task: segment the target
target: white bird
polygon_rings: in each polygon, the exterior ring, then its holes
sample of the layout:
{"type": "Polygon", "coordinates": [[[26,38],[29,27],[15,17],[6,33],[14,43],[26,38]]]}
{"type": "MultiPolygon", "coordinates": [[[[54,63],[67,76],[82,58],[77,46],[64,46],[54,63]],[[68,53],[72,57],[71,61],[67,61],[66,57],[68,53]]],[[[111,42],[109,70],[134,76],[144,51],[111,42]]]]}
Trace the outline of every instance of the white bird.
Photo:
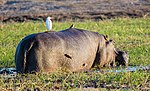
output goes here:
{"type": "Polygon", "coordinates": [[[52,28],[52,24],[51,17],[47,17],[46,22],[46,26],[48,29],[49,30],[53,29],[52,28]]]}

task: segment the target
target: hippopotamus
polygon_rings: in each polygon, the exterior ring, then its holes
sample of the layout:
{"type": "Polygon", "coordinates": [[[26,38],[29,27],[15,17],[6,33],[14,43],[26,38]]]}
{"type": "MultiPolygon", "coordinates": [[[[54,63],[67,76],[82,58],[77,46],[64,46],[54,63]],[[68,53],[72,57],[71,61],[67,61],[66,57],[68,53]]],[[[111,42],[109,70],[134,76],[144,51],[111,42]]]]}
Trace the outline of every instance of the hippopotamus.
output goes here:
{"type": "Polygon", "coordinates": [[[99,66],[103,62],[114,62],[115,58],[114,57],[114,47],[112,43],[105,38],[105,36],[96,32],[89,31],[81,29],[73,28],[69,28],[64,30],[56,32],[48,31],[50,32],[44,32],[32,34],[27,36],[21,40],[16,49],[15,58],[16,71],[19,73],[41,72],[53,72],[57,71],[62,70],[73,72],[76,72],[89,69],[94,65],[98,64],[99,66]]]}

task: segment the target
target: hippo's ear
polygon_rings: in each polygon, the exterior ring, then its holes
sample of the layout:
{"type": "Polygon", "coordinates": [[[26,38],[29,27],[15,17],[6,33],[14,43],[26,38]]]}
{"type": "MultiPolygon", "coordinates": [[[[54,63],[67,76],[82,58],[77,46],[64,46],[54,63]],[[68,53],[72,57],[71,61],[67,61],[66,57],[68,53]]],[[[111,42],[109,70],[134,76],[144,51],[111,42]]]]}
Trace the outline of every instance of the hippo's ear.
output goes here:
{"type": "Polygon", "coordinates": [[[103,35],[104,39],[107,41],[109,41],[109,39],[107,35],[103,35]]]}

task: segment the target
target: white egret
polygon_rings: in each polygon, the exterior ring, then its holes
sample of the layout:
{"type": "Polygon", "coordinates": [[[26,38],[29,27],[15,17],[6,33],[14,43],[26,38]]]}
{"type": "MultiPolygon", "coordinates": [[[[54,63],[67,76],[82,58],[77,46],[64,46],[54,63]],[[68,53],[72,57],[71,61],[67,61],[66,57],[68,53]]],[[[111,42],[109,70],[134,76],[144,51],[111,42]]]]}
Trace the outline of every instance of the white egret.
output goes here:
{"type": "Polygon", "coordinates": [[[46,26],[48,29],[49,30],[53,29],[52,28],[52,24],[51,17],[47,17],[46,22],[46,26]]]}

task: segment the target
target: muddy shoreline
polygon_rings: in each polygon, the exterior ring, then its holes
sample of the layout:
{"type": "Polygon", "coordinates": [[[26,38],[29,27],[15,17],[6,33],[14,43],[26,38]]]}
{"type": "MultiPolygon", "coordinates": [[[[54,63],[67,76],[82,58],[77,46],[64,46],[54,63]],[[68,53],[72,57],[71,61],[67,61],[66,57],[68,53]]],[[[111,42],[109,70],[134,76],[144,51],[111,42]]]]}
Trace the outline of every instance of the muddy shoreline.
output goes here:
{"type": "Polygon", "coordinates": [[[150,17],[150,0],[50,0],[52,1],[44,0],[0,0],[0,22],[6,22],[10,21],[21,22],[31,20],[40,20],[43,19],[44,21],[47,16],[51,16],[55,19],[54,20],[60,21],[69,20],[85,20],[89,19],[98,20],[108,19],[118,17],[129,17],[133,18],[142,17],[150,17]]]}

